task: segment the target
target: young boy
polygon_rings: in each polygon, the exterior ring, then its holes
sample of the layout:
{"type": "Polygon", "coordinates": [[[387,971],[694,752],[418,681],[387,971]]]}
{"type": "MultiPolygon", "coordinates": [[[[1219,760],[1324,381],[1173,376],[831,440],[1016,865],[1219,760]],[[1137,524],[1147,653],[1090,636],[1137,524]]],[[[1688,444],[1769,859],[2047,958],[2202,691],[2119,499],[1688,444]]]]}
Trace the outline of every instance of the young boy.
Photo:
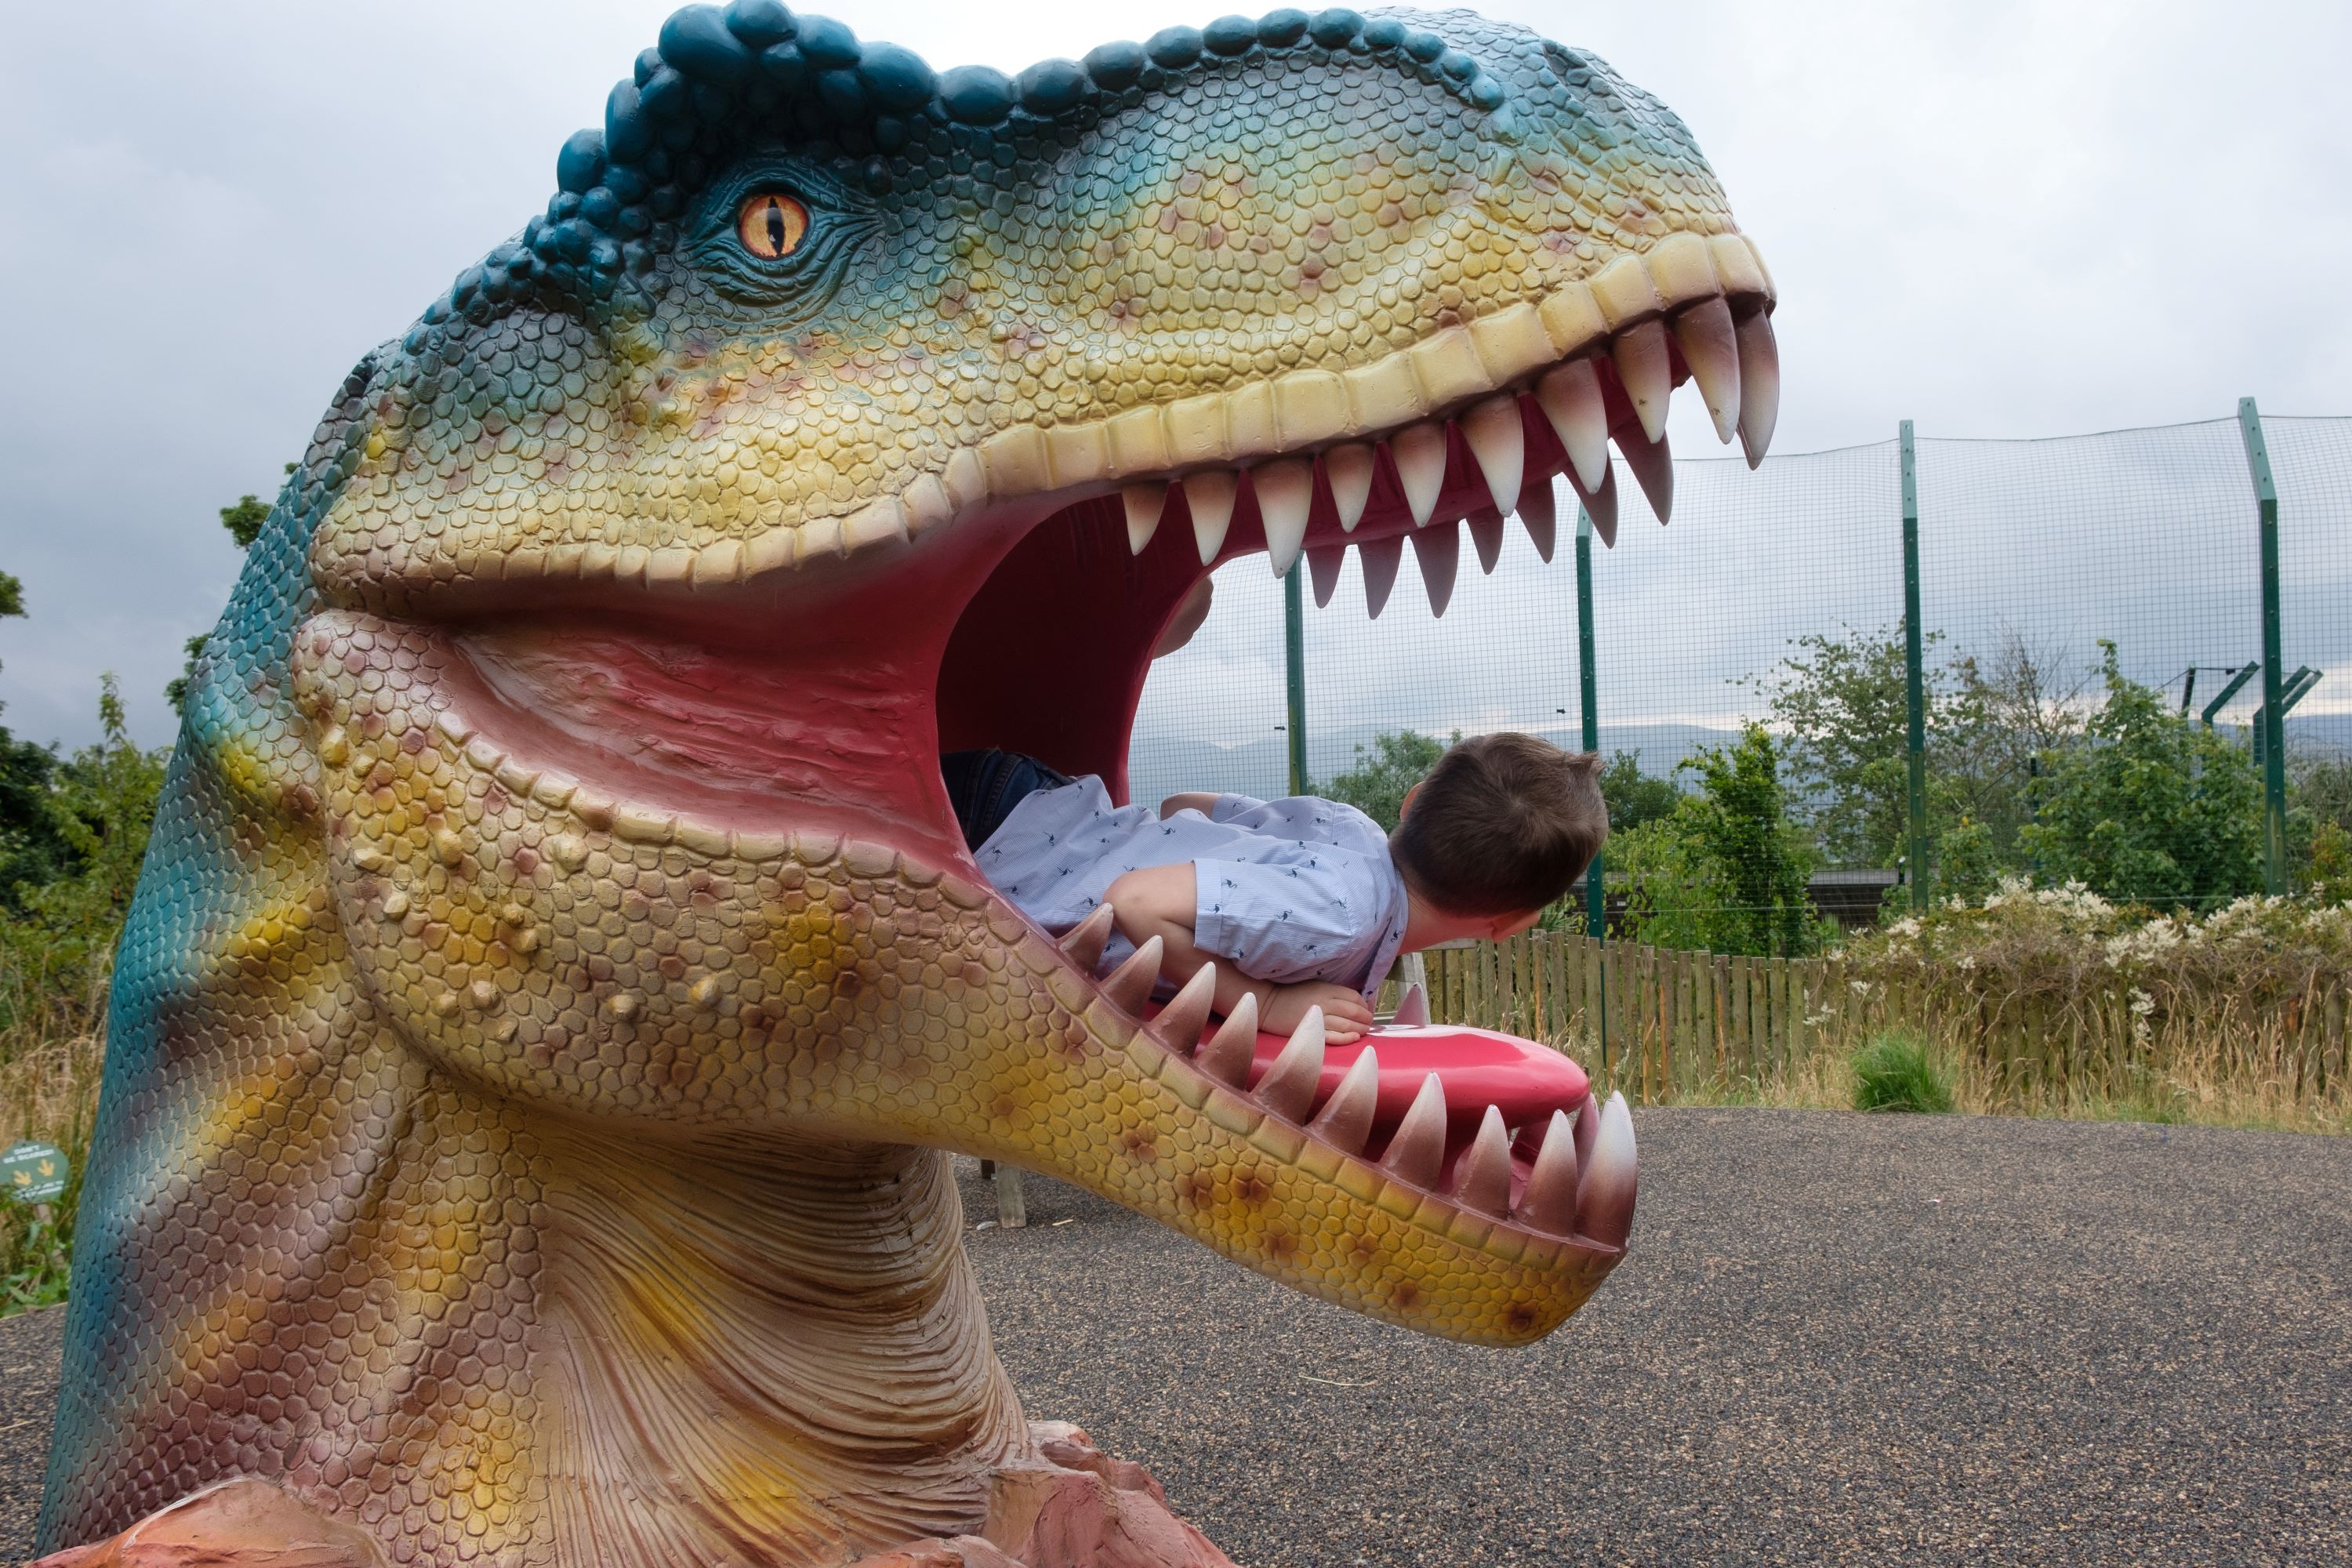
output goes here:
{"type": "Polygon", "coordinates": [[[1206,963],[1220,960],[1214,1006],[1223,1015],[1254,993],[1263,1028],[1286,1035],[1314,1005],[1322,1007],[1330,1041],[1351,1042],[1372,1024],[1370,1003],[1396,955],[1456,938],[1502,938],[1524,931],[1581,875],[1607,835],[1596,756],[1570,754],[1533,736],[1505,731],[1458,742],[1406,796],[1400,827],[1389,836],[1356,807],[1307,795],[1266,803],[1239,795],[1179,794],[1164,802],[1156,816],[1145,806],[1112,807],[1099,777],[1071,780],[1030,759],[1000,752],[951,753],[942,767],[968,840],[993,886],[1049,931],[1065,931],[1108,901],[1117,930],[1102,961],[1108,968],[1155,935],[1162,940],[1162,980],[1181,984],[1206,963]]]}

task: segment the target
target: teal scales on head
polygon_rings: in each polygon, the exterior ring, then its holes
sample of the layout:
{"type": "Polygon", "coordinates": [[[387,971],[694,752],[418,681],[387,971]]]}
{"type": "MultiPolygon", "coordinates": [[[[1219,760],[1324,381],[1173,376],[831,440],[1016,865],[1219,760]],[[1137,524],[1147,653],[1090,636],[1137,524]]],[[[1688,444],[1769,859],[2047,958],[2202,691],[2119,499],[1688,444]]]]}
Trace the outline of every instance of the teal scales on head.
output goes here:
{"type": "Polygon", "coordinates": [[[1207,1005],[1190,988],[1148,1027],[1134,1016],[1152,973],[1094,974],[996,899],[963,853],[933,760],[940,745],[1004,744],[1120,782],[1126,728],[1158,635],[1214,561],[1358,551],[1384,584],[1408,536],[1438,598],[1465,520],[1480,544],[1515,510],[1549,552],[1552,473],[1613,521],[1609,442],[1654,480],[1671,390],[1694,376],[1721,434],[1760,456],[1778,397],[1769,280],[1680,121],[1586,55],[1480,18],[1274,11],[1030,68],[948,70],[764,0],[682,10],[558,161],[558,195],[348,378],[260,538],[200,670],[117,973],[102,1110],[84,1194],[63,1399],[40,1532],[47,1548],[97,1539],[218,1479],[254,1477],[415,1563],[823,1563],[990,1526],[991,1484],[1046,1451],[993,1357],[961,1248],[944,1149],[1020,1162],[1110,1195],[1293,1287],[1417,1329],[1498,1344],[1537,1339],[1576,1309],[1621,1255],[1633,1201],[1629,1125],[1584,1100],[1511,1126],[1461,1083],[1325,1070],[1318,1038],[1254,1089],[1245,1048],[1196,1047],[1207,1005]]]}

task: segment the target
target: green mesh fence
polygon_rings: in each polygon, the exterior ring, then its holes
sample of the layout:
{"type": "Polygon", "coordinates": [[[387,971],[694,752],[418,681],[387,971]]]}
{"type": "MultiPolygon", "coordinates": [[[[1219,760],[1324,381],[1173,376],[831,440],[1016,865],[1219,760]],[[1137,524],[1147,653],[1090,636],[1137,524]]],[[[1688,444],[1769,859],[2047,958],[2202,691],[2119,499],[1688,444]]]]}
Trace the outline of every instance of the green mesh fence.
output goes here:
{"type": "MultiPolygon", "coordinates": [[[[2257,512],[2238,419],[2032,441],[1916,438],[1931,888],[1974,893],[2002,873],[2074,866],[2097,847],[2053,847],[2053,833],[2094,837],[2100,809],[2171,818],[2183,833],[2257,781],[2251,724],[2263,691],[2258,674],[2227,696],[2206,731],[2199,716],[2263,651],[2257,512]],[[2181,780],[2157,779],[2139,801],[2105,802],[2136,748],[2170,758],[2181,780]],[[2110,645],[2116,679],[2154,697],[2169,726],[2151,725],[2145,694],[2116,706],[2106,668],[2110,645]]],[[[1671,527],[1661,529],[1622,464],[1617,543],[1592,550],[1600,749],[1694,792],[1695,761],[1760,724],[1787,791],[1794,850],[1824,908],[1839,884],[1875,890],[1907,874],[1902,674],[1904,584],[1898,442],[1770,458],[1754,473],[1734,458],[1676,461],[1671,527]]],[[[1379,733],[1530,730],[1574,747],[1580,730],[1571,493],[1561,484],[1559,546],[1548,564],[1514,523],[1491,574],[1465,542],[1449,609],[1433,617],[1411,549],[1385,611],[1372,621],[1353,553],[1328,606],[1306,609],[1307,760],[1318,786],[1347,772],[1379,733]]],[[[2319,826],[2352,818],[2345,758],[2352,750],[2352,419],[2267,417],[2263,422],[2280,494],[2282,679],[2306,671],[2285,723],[2297,875],[2308,875],[2319,826]]],[[[1270,795],[1287,792],[1282,586],[1259,556],[1221,569],[1213,614],[1192,644],[1155,666],[1137,717],[1129,763],[1134,799],[1208,787],[1270,795]]],[[[2108,858],[2104,892],[2166,903],[2209,904],[2244,890],[2243,866],[2166,870],[2158,828],[2126,820],[2108,858]]],[[[1675,904],[1673,867],[1653,878],[1652,905],[1675,904]]],[[[1627,837],[1633,861],[1659,847],[1627,837]]]]}

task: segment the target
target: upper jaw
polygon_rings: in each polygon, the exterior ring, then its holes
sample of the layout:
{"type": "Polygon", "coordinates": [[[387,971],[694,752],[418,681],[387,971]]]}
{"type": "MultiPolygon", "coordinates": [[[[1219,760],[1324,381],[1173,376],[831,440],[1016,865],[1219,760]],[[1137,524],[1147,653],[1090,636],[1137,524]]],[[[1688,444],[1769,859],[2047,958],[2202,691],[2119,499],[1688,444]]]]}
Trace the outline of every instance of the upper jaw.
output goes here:
{"type": "MultiPolygon", "coordinates": [[[[1613,532],[1615,504],[1607,449],[1612,437],[1645,481],[1660,460],[1669,397],[1679,380],[1695,379],[1720,438],[1739,440],[1751,466],[1764,456],[1777,418],[1780,374],[1769,321],[1775,291],[1759,253],[1742,235],[1681,232],[1537,299],[1524,300],[1346,370],[1311,368],[1093,420],[1040,426],[1019,421],[953,451],[937,469],[886,481],[900,487],[834,515],[793,519],[698,545],[648,534],[640,542],[467,546],[431,569],[372,578],[360,560],[319,559],[314,571],[331,599],[353,605],[459,612],[553,589],[583,603],[622,595],[640,602],[795,599],[833,591],[841,570],[898,561],[902,548],[990,518],[1021,527],[1073,500],[1138,484],[1310,458],[1335,467],[1376,446],[1393,454],[1414,524],[1427,523],[1438,480],[1413,472],[1414,431],[1457,421],[1465,434],[1499,427],[1499,398],[1517,399],[1528,425],[1528,441],[1572,480],[1604,535],[1613,532]]],[[[1281,555],[1294,532],[1287,516],[1270,520],[1268,544],[1281,555]]],[[[1487,444],[1469,442],[1492,489],[1509,464],[1485,464],[1487,444]]],[[[1498,512],[1516,510],[1517,492],[1491,497],[1498,512]]],[[[1203,532],[1203,561],[1218,553],[1203,532]]],[[[1340,507],[1342,531],[1356,525],[1340,507]]]]}

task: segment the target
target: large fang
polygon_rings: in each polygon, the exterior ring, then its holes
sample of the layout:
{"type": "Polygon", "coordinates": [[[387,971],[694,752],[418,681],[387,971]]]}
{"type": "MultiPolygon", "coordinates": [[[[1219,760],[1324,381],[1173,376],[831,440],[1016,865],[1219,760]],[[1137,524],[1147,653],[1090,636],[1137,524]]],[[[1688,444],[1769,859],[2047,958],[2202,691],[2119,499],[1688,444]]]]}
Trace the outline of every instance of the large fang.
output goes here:
{"type": "Polygon", "coordinates": [[[1572,469],[1570,475],[1571,485],[1577,491],[1585,510],[1591,519],[1593,529],[1605,545],[1612,548],[1618,519],[1618,510],[1613,466],[1604,469],[1602,482],[1597,489],[1588,490],[1572,469]]]}
{"type": "Polygon", "coordinates": [[[1661,320],[1652,319],[1620,333],[1612,342],[1612,357],[1628,396],[1649,440],[1656,442],[1665,428],[1672,387],[1672,366],[1665,327],[1661,320]]]}
{"type": "Polygon", "coordinates": [[[1484,574],[1491,574],[1497,562],[1505,531],[1503,519],[1494,508],[1481,508],[1465,519],[1465,525],[1471,535],[1484,574]]]}
{"type": "Polygon", "coordinates": [[[1447,458],[1447,439],[1444,424],[1425,421],[1394,433],[1389,445],[1414,526],[1423,527],[1429,522],[1444,482],[1447,458]]]}
{"type": "Polygon", "coordinates": [[[1398,1179],[1427,1190],[1433,1190],[1444,1161],[1447,1118],[1444,1091],[1437,1074],[1428,1074],[1393,1136],[1381,1163],[1382,1169],[1398,1179]]]}
{"type": "Polygon", "coordinates": [[[1331,490],[1337,516],[1343,531],[1352,531],[1360,520],[1366,507],[1374,477],[1377,455],[1373,447],[1357,443],[1332,447],[1323,454],[1324,471],[1331,490]]]}
{"type": "Polygon", "coordinates": [[[1104,995],[1127,1014],[1138,1015],[1158,982],[1164,943],[1160,936],[1155,935],[1148,939],[1128,960],[1099,984],[1104,995]]]}
{"type": "Polygon", "coordinates": [[[1178,1054],[1189,1057],[1198,1049],[1212,1008],[1216,983],[1215,963],[1204,963],[1152,1020],[1151,1028],[1165,1047],[1178,1054]]]}
{"type": "Polygon", "coordinates": [[[1366,541],[1357,548],[1363,573],[1368,618],[1377,619],[1389,599],[1398,574],[1403,545],[1402,536],[1391,536],[1381,539],[1366,541]]]}
{"type": "Polygon", "coordinates": [[[1751,469],[1759,465],[1769,447],[1776,424],[1780,391],[1780,377],[1775,337],[1767,314],[1759,310],[1737,325],[1736,334],[1740,363],[1742,395],[1739,430],[1743,449],[1751,469]]]}
{"type": "Polygon", "coordinates": [[[1294,1122],[1305,1123],[1320,1082],[1326,1048],[1326,1025],[1320,1006],[1311,1006],[1254,1090],[1256,1098],[1266,1109],[1294,1122]]]}
{"type": "Polygon", "coordinates": [[[1368,1045],[1352,1063],[1307,1130],[1343,1153],[1360,1154],[1370,1133],[1376,1110],[1378,1092],[1378,1064],[1375,1050],[1368,1045]]]}
{"type": "Polygon", "coordinates": [[[1400,998],[1391,1021],[1394,1026],[1404,1027],[1428,1026],[1431,1020],[1426,990],[1418,983],[1406,986],[1400,998]]]}
{"type": "Polygon", "coordinates": [[[1458,568],[1460,534],[1457,526],[1450,523],[1423,530],[1410,535],[1433,616],[1442,616],[1449,604],[1458,568]]]}
{"type": "Polygon", "coordinates": [[[1276,578],[1285,575],[1296,562],[1307,530],[1314,493],[1314,472],[1311,459],[1286,458],[1265,463],[1251,472],[1252,484],[1258,502],[1272,570],[1276,578]]]}
{"type": "Polygon", "coordinates": [[[1318,609],[1328,605],[1335,590],[1346,558],[1346,545],[1326,545],[1310,549],[1306,552],[1315,604],[1318,609]]]}
{"type": "Polygon", "coordinates": [[[1488,399],[1469,409],[1458,420],[1465,440],[1479,468],[1497,513],[1511,504],[1519,492],[1525,464],[1525,435],[1516,395],[1505,394],[1488,399]]]}
{"type": "Polygon", "coordinates": [[[1075,967],[1091,973],[1099,961],[1114,925],[1115,914],[1111,904],[1101,905],[1059,940],[1059,948],[1075,967]]]}
{"type": "Polygon", "coordinates": [[[1637,1189],[1637,1164],[1634,1131],[1622,1093],[1612,1093],[1602,1111],[1580,1186],[1577,1226],[1581,1235],[1603,1245],[1622,1247],[1630,1236],[1637,1189]]]}
{"type": "Polygon", "coordinates": [[[1620,438],[1619,448],[1648,500],[1654,515],[1663,525],[1668,521],[1673,502],[1674,471],[1667,437],[1661,434],[1649,445],[1620,438]]]}
{"type": "Polygon", "coordinates": [[[1126,486],[1121,492],[1131,553],[1139,556],[1153,536],[1164,512],[1168,488],[1163,480],[1126,486]]]}
{"type": "Polygon", "coordinates": [[[1674,332],[1721,441],[1729,443],[1738,426],[1741,402],[1740,370],[1734,327],[1727,302],[1717,295],[1687,309],[1675,319],[1674,332]]]}
{"type": "Polygon", "coordinates": [[[1609,469],[1608,414],[1595,363],[1589,358],[1581,358],[1549,372],[1537,385],[1536,397],[1570,458],[1580,489],[1590,493],[1604,484],[1609,469]]]}
{"type": "Polygon", "coordinates": [[[1557,1236],[1570,1236],[1575,1228],[1578,1163],[1572,1122],[1563,1110],[1554,1110],[1513,1220],[1522,1226],[1557,1236]]]}
{"type": "Polygon", "coordinates": [[[1542,560],[1548,563],[1551,561],[1557,538],[1557,516],[1555,496],[1550,478],[1538,476],[1528,481],[1519,496],[1516,509],[1517,516],[1542,560]]]}
{"type": "Polygon", "coordinates": [[[1484,1114],[1477,1135],[1459,1163],[1454,1188],[1450,1195],[1457,1206],[1500,1219],[1507,1216],[1511,1171],[1508,1133],[1498,1108],[1490,1104],[1484,1114]]]}
{"type": "Polygon", "coordinates": [[[1201,1047],[1195,1065],[1211,1078],[1237,1088],[1245,1087],[1254,1058],[1257,1034],[1258,1008],[1255,994],[1245,993],[1208,1043],[1201,1047]]]}
{"type": "Polygon", "coordinates": [[[1182,482],[1192,517],[1200,560],[1205,565],[1214,563],[1231,522],[1236,494],[1236,480],[1231,472],[1206,470],[1186,477],[1182,482]]]}

